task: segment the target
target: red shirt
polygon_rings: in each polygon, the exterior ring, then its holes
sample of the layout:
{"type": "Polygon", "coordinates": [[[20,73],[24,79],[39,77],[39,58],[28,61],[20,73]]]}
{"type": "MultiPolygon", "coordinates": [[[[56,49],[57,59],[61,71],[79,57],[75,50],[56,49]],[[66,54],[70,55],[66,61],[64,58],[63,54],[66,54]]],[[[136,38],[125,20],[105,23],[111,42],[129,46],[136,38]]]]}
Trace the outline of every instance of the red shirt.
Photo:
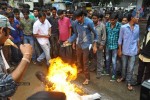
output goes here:
{"type": "Polygon", "coordinates": [[[64,19],[59,19],[58,21],[59,35],[59,40],[61,41],[65,41],[69,38],[70,34],[70,30],[71,24],[70,19],[66,17],[62,18],[64,19]]]}

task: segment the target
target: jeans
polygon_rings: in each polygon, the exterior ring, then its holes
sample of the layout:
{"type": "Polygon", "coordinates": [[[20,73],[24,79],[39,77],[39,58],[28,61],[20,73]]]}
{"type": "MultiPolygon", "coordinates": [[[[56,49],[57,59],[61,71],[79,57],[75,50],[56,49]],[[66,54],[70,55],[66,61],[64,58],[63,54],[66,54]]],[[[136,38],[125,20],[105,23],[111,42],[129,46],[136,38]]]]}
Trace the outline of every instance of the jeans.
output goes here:
{"type": "Polygon", "coordinates": [[[89,48],[83,49],[77,46],[77,62],[78,70],[83,70],[85,77],[85,78],[90,80],[89,66],[89,51],[90,53],[89,48]]]}
{"type": "Polygon", "coordinates": [[[103,51],[101,50],[97,50],[97,73],[100,73],[100,75],[103,69],[102,67],[102,63],[103,51]]]}
{"type": "Polygon", "coordinates": [[[122,66],[123,64],[122,69],[122,78],[126,78],[126,80],[127,84],[131,84],[133,74],[135,61],[135,56],[132,56],[122,55],[122,66]]]}
{"type": "Polygon", "coordinates": [[[30,36],[24,35],[24,41],[23,39],[24,43],[28,43],[32,45],[33,50],[32,59],[34,61],[36,61],[36,57],[34,45],[34,39],[32,35],[30,36]]]}
{"type": "Polygon", "coordinates": [[[49,61],[51,57],[50,56],[50,43],[48,41],[48,43],[41,45],[40,43],[41,49],[42,47],[43,52],[37,59],[38,62],[42,62],[40,61],[43,60],[45,58],[46,58],[47,62],[48,67],[50,65],[49,61]]]}
{"type": "Polygon", "coordinates": [[[112,75],[115,75],[116,77],[116,69],[117,55],[117,49],[109,50],[107,47],[106,49],[106,72],[109,73],[110,71],[110,67],[111,61],[112,59],[112,69],[113,67],[112,71],[112,75]]]}

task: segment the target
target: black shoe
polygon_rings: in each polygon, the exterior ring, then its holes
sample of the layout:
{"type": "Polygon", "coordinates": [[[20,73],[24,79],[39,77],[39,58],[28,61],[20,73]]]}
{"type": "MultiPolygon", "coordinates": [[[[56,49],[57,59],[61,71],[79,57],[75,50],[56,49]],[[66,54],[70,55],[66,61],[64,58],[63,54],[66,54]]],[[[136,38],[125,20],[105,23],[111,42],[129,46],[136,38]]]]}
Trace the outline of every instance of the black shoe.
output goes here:
{"type": "Polygon", "coordinates": [[[131,84],[133,86],[138,86],[142,84],[140,82],[136,82],[131,84]]]}

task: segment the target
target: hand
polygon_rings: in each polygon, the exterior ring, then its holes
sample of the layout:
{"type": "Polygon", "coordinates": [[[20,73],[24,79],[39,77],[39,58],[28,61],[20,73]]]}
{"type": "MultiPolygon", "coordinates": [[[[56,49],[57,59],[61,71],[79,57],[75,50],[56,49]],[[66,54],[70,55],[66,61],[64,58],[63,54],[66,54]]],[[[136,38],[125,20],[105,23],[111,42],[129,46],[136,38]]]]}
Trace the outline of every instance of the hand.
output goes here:
{"type": "Polygon", "coordinates": [[[121,57],[122,55],[122,51],[120,50],[118,50],[118,56],[121,57]]]}
{"type": "Polygon", "coordinates": [[[72,45],[73,50],[74,49],[75,51],[75,46],[76,46],[74,42],[72,45]]]}
{"type": "Polygon", "coordinates": [[[21,53],[22,51],[23,56],[29,55],[28,58],[30,56],[29,60],[31,58],[33,50],[31,45],[29,44],[21,44],[20,47],[21,53]]]}
{"type": "Polygon", "coordinates": [[[69,41],[65,41],[64,43],[63,41],[63,45],[65,45],[69,43],[69,41]]]}
{"type": "Polygon", "coordinates": [[[104,46],[102,45],[100,45],[99,48],[99,50],[103,50],[104,46]]]}
{"type": "Polygon", "coordinates": [[[15,26],[19,29],[20,29],[20,25],[18,24],[15,26]]]}
{"type": "Polygon", "coordinates": [[[93,46],[93,53],[96,53],[97,51],[97,47],[95,46],[93,46]]]}

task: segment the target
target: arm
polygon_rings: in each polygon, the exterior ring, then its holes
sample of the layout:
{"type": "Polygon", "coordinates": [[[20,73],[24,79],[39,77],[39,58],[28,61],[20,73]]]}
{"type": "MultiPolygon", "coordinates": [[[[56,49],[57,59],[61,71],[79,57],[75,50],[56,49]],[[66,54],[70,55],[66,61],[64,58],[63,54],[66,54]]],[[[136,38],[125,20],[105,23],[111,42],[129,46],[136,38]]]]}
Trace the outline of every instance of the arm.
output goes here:
{"type": "Polygon", "coordinates": [[[106,41],[106,28],[104,24],[102,24],[102,39],[100,43],[100,44],[104,46],[106,41]]]}
{"type": "Polygon", "coordinates": [[[123,56],[122,55],[122,47],[123,35],[123,28],[121,27],[119,35],[118,43],[119,47],[118,52],[119,57],[123,56]]]}
{"type": "Polygon", "coordinates": [[[25,45],[21,45],[20,48],[21,51],[23,55],[23,57],[20,63],[17,67],[12,73],[13,74],[11,74],[13,79],[15,82],[19,82],[25,71],[28,66],[29,63],[28,60],[29,62],[32,56],[32,46],[29,44],[23,44],[25,45]]]}

